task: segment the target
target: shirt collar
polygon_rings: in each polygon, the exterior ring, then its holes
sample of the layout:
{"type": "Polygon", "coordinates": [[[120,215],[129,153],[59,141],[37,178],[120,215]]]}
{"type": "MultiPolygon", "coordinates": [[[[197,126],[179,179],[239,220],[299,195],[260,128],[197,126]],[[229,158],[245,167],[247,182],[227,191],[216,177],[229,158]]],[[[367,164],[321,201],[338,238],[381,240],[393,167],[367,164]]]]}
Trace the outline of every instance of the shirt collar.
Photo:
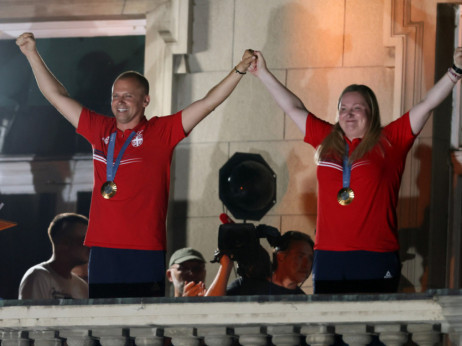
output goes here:
{"type": "Polygon", "coordinates": [[[351,152],[361,143],[362,139],[363,138],[355,138],[352,140],[348,139],[345,135],[344,137],[344,141],[345,140],[349,147],[349,151],[351,152]]]}
{"type": "Polygon", "coordinates": [[[142,118],[141,116],[139,123],[132,129],[128,129],[124,131],[121,130],[117,128],[117,124],[114,117],[114,126],[119,136],[120,135],[127,135],[127,136],[133,131],[138,132],[147,122],[148,121],[145,115],[142,118]]]}

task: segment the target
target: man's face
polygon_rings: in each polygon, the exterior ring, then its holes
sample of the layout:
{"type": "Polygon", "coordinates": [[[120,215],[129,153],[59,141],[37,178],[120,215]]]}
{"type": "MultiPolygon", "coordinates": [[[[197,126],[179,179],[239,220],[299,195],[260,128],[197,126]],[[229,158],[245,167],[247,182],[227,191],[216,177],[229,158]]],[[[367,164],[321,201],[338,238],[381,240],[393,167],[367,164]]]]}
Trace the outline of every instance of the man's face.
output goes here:
{"type": "Polygon", "coordinates": [[[73,258],[75,265],[79,265],[87,263],[89,258],[90,248],[83,245],[87,229],[87,225],[80,223],[76,223],[71,226],[73,230],[72,234],[66,242],[68,249],[68,254],[69,258],[73,258]]]}
{"type": "Polygon", "coordinates": [[[114,115],[117,121],[118,125],[122,125],[126,129],[135,127],[138,123],[142,116],[144,116],[145,107],[149,104],[149,95],[146,95],[143,88],[137,80],[133,78],[123,78],[116,81],[113,86],[111,108],[114,115]]]}
{"type": "Polygon", "coordinates": [[[175,291],[182,294],[185,282],[189,282],[193,281],[196,283],[200,282],[204,282],[206,274],[205,265],[202,261],[196,260],[191,260],[180,263],[182,264],[173,264],[167,271],[167,276],[169,281],[172,282],[175,287],[175,291]]]}
{"type": "Polygon", "coordinates": [[[306,280],[311,273],[313,260],[313,250],[310,244],[304,241],[298,241],[292,243],[290,248],[286,251],[282,252],[278,258],[278,264],[277,271],[281,271],[285,277],[289,278],[293,282],[299,284],[306,280]]]}

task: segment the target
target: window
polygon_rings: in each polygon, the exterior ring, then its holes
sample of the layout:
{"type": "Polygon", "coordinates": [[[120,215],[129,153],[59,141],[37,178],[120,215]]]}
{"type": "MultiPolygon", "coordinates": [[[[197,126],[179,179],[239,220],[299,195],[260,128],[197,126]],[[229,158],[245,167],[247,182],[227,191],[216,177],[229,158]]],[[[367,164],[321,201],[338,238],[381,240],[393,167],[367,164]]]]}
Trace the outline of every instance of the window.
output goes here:
{"type": "Polygon", "coordinates": [[[9,35],[10,39],[0,40],[0,154],[9,155],[32,155],[50,157],[90,152],[90,147],[86,141],[75,133],[75,129],[46,101],[39,91],[28,63],[16,45],[15,38],[24,31],[33,31],[37,39],[37,47],[48,67],[67,89],[71,96],[89,108],[106,115],[111,116],[110,104],[111,86],[116,76],[125,70],[135,70],[144,73],[144,49],[145,45],[144,20],[130,21],[96,21],[18,24],[0,24],[1,36],[9,35]]]}

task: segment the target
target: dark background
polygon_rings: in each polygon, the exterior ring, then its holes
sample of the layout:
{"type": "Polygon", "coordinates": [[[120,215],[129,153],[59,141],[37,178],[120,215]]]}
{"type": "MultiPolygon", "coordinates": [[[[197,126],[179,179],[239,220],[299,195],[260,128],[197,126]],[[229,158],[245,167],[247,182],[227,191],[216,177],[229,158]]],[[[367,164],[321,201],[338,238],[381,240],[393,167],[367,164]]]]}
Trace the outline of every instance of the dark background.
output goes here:
{"type": "MultiPolygon", "coordinates": [[[[5,160],[27,158],[30,162],[32,156],[31,168],[34,160],[70,159],[75,154],[82,153],[91,154],[91,147],[83,138],[76,134],[74,127],[63,118],[42,96],[37,86],[29,65],[13,40],[0,41],[0,155],[5,160]]],[[[117,75],[126,70],[144,71],[144,58],[145,36],[125,36],[121,37],[70,38],[37,39],[37,48],[50,69],[66,88],[71,96],[89,108],[106,115],[111,116],[110,104],[112,83],[117,75]]],[[[46,260],[51,256],[51,247],[47,234],[48,225],[59,209],[63,210],[59,203],[64,203],[59,192],[24,194],[3,194],[0,185],[0,202],[4,203],[4,207],[0,210],[0,219],[18,222],[17,226],[0,232],[0,297],[4,299],[17,299],[18,289],[21,278],[29,267],[46,260]]],[[[71,212],[78,212],[88,216],[91,192],[78,192],[75,210],[65,210],[71,212]]],[[[47,191],[46,187],[34,186],[35,191],[47,191]]],[[[34,184],[40,184],[41,179],[34,179],[34,184]]]]}

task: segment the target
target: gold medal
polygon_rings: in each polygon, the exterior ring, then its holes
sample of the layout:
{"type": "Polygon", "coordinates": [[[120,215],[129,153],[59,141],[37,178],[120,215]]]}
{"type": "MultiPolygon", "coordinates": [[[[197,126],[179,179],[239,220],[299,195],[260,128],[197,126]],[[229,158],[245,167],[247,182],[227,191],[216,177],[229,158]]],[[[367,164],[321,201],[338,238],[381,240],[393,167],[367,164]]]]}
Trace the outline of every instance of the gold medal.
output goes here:
{"type": "Polygon", "coordinates": [[[107,181],[102,185],[101,190],[101,194],[105,199],[109,199],[113,197],[116,194],[117,190],[117,185],[112,181],[107,181]]]}
{"type": "Polygon", "coordinates": [[[349,205],[354,199],[355,196],[353,190],[350,188],[343,188],[338,192],[337,199],[339,204],[343,206],[349,205]]]}

